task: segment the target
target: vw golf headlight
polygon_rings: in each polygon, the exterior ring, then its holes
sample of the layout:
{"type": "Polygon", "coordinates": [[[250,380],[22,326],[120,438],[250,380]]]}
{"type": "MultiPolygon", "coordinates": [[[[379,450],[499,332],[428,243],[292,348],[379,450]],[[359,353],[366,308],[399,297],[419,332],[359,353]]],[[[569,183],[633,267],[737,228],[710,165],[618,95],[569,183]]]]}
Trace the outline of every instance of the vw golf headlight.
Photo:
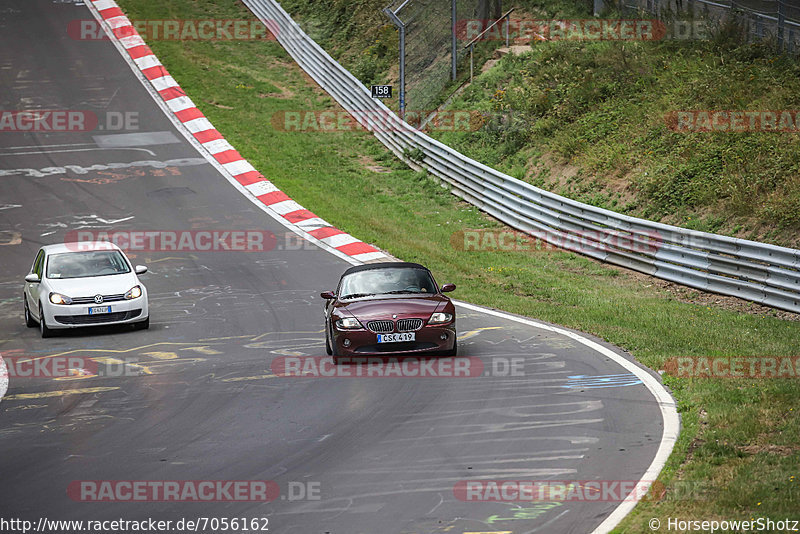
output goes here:
{"type": "Polygon", "coordinates": [[[137,285],[132,288],[127,292],[125,293],[124,297],[129,300],[133,299],[138,298],[142,295],[142,290],[141,286],[137,285]]]}
{"type": "Polygon", "coordinates": [[[49,295],[49,299],[51,303],[56,304],[63,305],[67,305],[72,304],[72,299],[69,297],[52,291],[49,295]]]}
{"type": "Polygon", "coordinates": [[[438,312],[432,314],[427,324],[443,324],[451,322],[453,318],[452,314],[442,312],[438,312]]]}

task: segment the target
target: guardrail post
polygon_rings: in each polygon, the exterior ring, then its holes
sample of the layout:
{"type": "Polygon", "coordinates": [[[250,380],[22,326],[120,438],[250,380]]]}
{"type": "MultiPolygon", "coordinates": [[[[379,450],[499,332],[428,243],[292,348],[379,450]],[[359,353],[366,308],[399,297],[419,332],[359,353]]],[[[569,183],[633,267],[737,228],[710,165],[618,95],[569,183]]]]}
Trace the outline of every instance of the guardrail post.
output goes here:
{"type": "Polygon", "coordinates": [[[778,39],[778,43],[779,51],[783,52],[784,48],[784,37],[785,15],[785,5],[783,0],[778,0],[778,23],[777,21],[778,27],[777,33],[778,39]]]}

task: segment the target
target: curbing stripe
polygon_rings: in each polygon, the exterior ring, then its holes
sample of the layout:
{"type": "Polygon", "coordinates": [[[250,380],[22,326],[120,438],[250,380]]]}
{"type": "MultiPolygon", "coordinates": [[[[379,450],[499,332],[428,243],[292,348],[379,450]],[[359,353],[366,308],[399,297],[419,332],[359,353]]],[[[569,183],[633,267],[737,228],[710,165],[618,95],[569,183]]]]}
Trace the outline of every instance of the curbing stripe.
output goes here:
{"type": "Polygon", "coordinates": [[[318,217],[315,217],[300,221],[296,223],[298,227],[300,227],[305,231],[310,233],[314,231],[324,229],[328,229],[340,231],[332,226],[326,221],[318,217]]]}
{"type": "Polygon", "coordinates": [[[145,45],[135,47],[128,50],[131,58],[135,60],[147,56],[153,56],[151,49],[145,45]]]}
{"type": "Polygon", "coordinates": [[[223,139],[213,141],[204,144],[204,148],[211,154],[213,155],[230,150],[235,150],[225,139],[223,139]]]}
{"type": "Polygon", "coordinates": [[[125,37],[118,38],[123,47],[127,49],[130,49],[142,46],[146,46],[146,44],[142,38],[137,34],[125,37]]]}
{"type": "Polygon", "coordinates": [[[269,204],[266,202],[264,203],[270,206],[272,210],[281,215],[285,216],[290,213],[297,211],[303,210],[304,208],[294,201],[290,199],[288,200],[277,200],[273,203],[269,204]]]}
{"type": "MultiPolygon", "coordinates": [[[[125,15],[119,15],[121,16],[111,17],[106,19],[106,21],[111,27],[114,30],[124,27],[129,27],[133,25],[125,15]]],[[[122,36],[115,31],[115,35],[122,36]]]]}
{"type": "Polygon", "coordinates": [[[316,215],[308,210],[304,209],[301,209],[296,211],[285,214],[284,217],[291,222],[296,223],[317,217],[316,215]]]}
{"type": "Polygon", "coordinates": [[[179,111],[175,112],[178,119],[184,122],[204,117],[202,113],[197,107],[192,107],[179,111]]]}
{"type": "Polygon", "coordinates": [[[279,191],[277,187],[270,182],[266,180],[262,180],[245,186],[248,191],[256,197],[262,196],[274,192],[279,191]]]}
{"type": "Polygon", "coordinates": [[[216,140],[223,139],[223,136],[215,129],[211,129],[209,130],[200,131],[196,132],[192,132],[196,140],[203,144],[210,141],[216,140]]]}
{"type": "Polygon", "coordinates": [[[348,245],[355,242],[359,241],[352,236],[344,233],[340,233],[326,237],[317,237],[322,241],[331,246],[335,248],[339,248],[345,245],[348,245]]]}
{"type": "Polygon", "coordinates": [[[172,111],[176,113],[183,110],[196,107],[193,101],[188,97],[184,96],[180,96],[170,100],[166,102],[169,107],[172,111]]]}
{"type": "Polygon", "coordinates": [[[191,133],[196,134],[201,132],[205,132],[211,130],[216,131],[210,121],[204,117],[183,122],[184,125],[191,133]]]}
{"type": "Polygon", "coordinates": [[[178,87],[179,85],[172,77],[168,75],[164,75],[162,70],[159,69],[159,72],[155,73],[158,77],[153,77],[155,78],[148,77],[148,72],[154,69],[148,69],[148,71],[143,74],[148,78],[156,89],[158,91],[162,91],[174,87],[178,87]]]}
{"type": "Polygon", "coordinates": [[[250,185],[257,182],[266,181],[266,178],[257,171],[252,171],[247,173],[236,175],[235,178],[240,184],[245,186],[250,185]]]}
{"type": "Polygon", "coordinates": [[[138,58],[134,60],[139,68],[143,70],[157,66],[161,66],[162,65],[156,56],[152,55],[147,55],[138,58]]]}

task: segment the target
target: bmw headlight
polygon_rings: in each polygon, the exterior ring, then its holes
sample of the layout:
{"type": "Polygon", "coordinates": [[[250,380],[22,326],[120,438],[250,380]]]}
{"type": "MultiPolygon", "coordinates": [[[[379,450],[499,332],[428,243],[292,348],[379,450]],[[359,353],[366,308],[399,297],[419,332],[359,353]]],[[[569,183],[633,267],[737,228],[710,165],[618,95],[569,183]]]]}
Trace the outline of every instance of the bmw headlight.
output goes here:
{"type": "Polygon", "coordinates": [[[337,328],[345,330],[354,329],[358,329],[363,328],[359,321],[354,318],[346,317],[338,320],[336,323],[337,328]]]}
{"type": "Polygon", "coordinates": [[[452,314],[442,312],[438,312],[432,314],[427,324],[443,324],[451,322],[453,318],[452,314]]]}
{"type": "Polygon", "coordinates": [[[125,299],[131,300],[132,299],[139,298],[142,294],[142,290],[141,286],[137,285],[132,288],[127,292],[125,294],[125,299]]]}
{"type": "Polygon", "coordinates": [[[51,303],[61,305],[67,305],[72,304],[72,299],[69,297],[52,291],[49,295],[49,299],[51,303]]]}

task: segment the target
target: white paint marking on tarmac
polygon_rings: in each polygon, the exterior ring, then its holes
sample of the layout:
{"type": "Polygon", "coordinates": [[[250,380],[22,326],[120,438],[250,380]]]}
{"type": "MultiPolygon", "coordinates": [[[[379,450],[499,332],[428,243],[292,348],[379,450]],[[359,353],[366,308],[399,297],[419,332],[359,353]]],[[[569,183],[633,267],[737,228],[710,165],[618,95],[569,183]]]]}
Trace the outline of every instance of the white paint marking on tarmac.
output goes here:
{"type": "Polygon", "coordinates": [[[0,211],[16,208],[22,207],[22,205],[12,204],[3,204],[5,205],[0,205],[0,211]]]}
{"type": "Polygon", "coordinates": [[[96,146],[96,143],[73,143],[71,144],[66,144],[44,145],[16,146],[17,147],[5,147],[1,150],[16,150],[36,148],[51,148],[66,147],[89,146],[96,146]]]}
{"type": "Polygon", "coordinates": [[[0,403],[2,399],[6,392],[8,387],[8,371],[4,359],[0,355],[0,403]]]}
{"type": "Polygon", "coordinates": [[[42,150],[18,152],[2,153],[1,156],[15,156],[36,154],[64,153],[94,151],[97,150],[103,151],[108,150],[129,150],[145,152],[150,155],[155,157],[156,153],[150,150],[141,148],[118,147],[112,148],[108,148],[92,147],[94,148],[55,150],[42,150]]]}

